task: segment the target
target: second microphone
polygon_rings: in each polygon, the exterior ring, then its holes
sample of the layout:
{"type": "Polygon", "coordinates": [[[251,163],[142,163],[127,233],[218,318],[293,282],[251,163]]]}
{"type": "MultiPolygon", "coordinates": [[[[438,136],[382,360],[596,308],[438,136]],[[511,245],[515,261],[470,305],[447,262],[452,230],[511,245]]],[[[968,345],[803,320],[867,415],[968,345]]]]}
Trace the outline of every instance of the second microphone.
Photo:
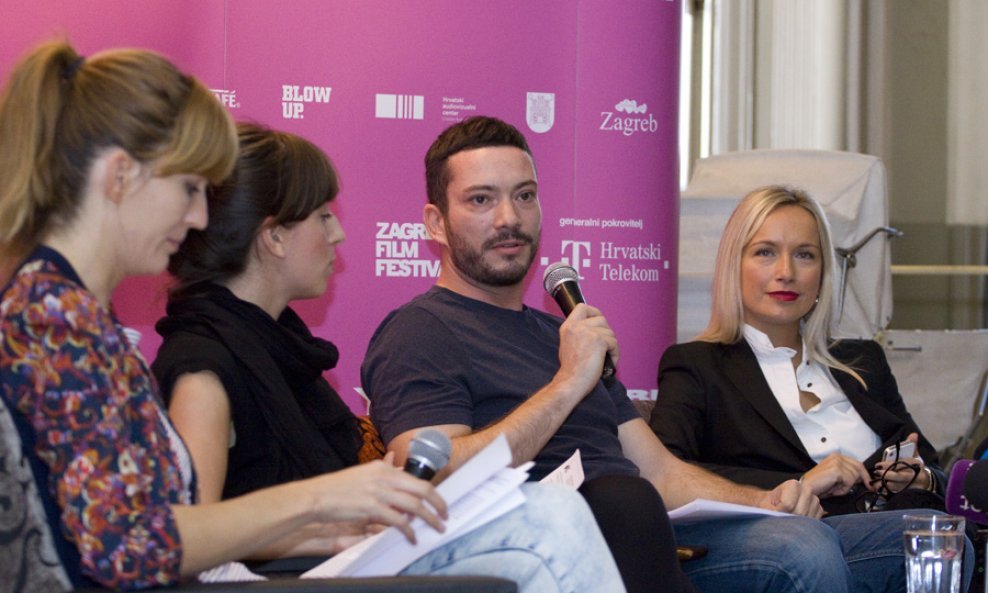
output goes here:
{"type": "Polygon", "coordinates": [[[417,433],[413,438],[409,446],[409,453],[403,470],[418,478],[429,480],[447,464],[452,450],[451,440],[443,433],[435,429],[424,429],[417,433]]]}

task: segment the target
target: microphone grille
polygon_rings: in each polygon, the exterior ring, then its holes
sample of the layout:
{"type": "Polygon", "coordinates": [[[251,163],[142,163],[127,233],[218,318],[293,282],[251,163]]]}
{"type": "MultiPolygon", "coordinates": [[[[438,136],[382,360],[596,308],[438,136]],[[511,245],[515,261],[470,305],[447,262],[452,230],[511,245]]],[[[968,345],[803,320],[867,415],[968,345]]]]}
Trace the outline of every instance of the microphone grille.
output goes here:
{"type": "Polygon", "coordinates": [[[424,429],[416,434],[409,446],[409,457],[421,459],[427,462],[437,471],[441,469],[448,463],[452,448],[452,444],[447,435],[437,429],[424,429]]]}
{"type": "Polygon", "coordinates": [[[561,282],[568,281],[573,281],[575,282],[579,280],[579,275],[573,267],[561,262],[556,262],[548,266],[545,271],[544,280],[544,288],[551,296],[556,288],[561,282]]]}

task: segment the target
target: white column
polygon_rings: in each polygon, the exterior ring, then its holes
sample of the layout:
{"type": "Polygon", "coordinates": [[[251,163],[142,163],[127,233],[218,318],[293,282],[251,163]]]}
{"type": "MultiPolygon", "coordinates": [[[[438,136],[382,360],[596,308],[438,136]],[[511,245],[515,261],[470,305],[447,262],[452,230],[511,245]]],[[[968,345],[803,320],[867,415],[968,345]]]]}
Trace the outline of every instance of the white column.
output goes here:
{"type": "Polygon", "coordinates": [[[713,9],[712,92],[710,154],[753,149],[754,137],[755,49],[755,16],[756,0],[730,0],[708,5],[713,9]]]}
{"type": "Polygon", "coordinates": [[[847,44],[847,0],[763,0],[761,7],[765,16],[758,22],[768,30],[759,32],[758,65],[764,69],[759,75],[759,89],[765,93],[766,103],[757,107],[759,148],[810,148],[839,150],[845,148],[845,108],[847,44]]]}

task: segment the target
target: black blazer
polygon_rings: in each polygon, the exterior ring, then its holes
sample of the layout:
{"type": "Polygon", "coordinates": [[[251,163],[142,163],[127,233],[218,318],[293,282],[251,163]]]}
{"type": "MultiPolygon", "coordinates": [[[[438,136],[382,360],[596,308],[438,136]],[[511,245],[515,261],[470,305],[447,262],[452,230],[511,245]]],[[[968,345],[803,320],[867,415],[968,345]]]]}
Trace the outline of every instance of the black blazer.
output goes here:
{"type": "MultiPolygon", "coordinates": [[[[658,376],[659,392],[650,420],[651,428],[665,445],[678,457],[698,464],[733,481],[770,489],[789,479],[797,479],[815,465],[772,392],[749,345],[743,339],[736,344],[728,345],[696,341],[667,348],[661,360],[658,376]]],[[[902,440],[911,432],[919,432],[919,454],[935,473],[938,491],[942,494],[946,480],[935,449],[923,435],[906,409],[881,345],[869,340],[847,340],[836,343],[830,350],[832,355],[857,371],[869,386],[867,390],[849,374],[831,369],[835,379],[866,424],[879,435],[884,443],[864,463],[870,470],[879,459],[885,447],[902,440]]]]}

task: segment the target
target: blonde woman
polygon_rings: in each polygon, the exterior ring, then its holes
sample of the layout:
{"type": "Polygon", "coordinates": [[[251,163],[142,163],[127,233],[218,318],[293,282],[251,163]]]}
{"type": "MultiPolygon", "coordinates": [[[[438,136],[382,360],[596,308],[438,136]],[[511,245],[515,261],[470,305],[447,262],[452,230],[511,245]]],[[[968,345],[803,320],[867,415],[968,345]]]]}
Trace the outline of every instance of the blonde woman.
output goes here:
{"type": "Polygon", "coordinates": [[[719,248],[713,285],[713,308],[708,326],[693,342],[668,348],[659,369],[659,396],[650,421],[654,431],[672,452],[733,480],[766,488],[796,478],[809,485],[829,514],[881,509],[884,505],[941,507],[945,480],[934,449],[907,411],[880,345],[868,340],[831,341],[829,333],[834,311],[834,252],[826,219],[818,204],[799,189],[774,186],[754,190],[740,202],[725,228],[719,248]],[[901,452],[898,461],[882,459],[886,448],[901,452]]]}

